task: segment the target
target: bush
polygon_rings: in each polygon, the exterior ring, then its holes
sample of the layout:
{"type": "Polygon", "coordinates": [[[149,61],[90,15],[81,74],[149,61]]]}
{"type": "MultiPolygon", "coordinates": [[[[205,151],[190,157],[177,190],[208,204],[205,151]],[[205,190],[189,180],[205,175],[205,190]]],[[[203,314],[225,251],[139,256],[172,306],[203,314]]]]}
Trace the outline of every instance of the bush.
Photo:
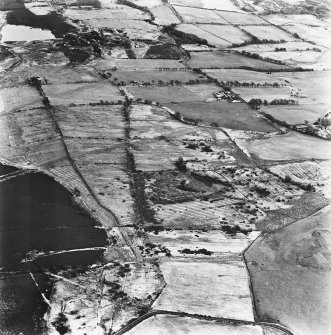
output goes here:
{"type": "Polygon", "coordinates": [[[184,172],[188,171],[187,170],[186,163],[183,158],[184,157],[180,157],[174,162],[176,163],[174,163],[178,170],[184,172]]]}

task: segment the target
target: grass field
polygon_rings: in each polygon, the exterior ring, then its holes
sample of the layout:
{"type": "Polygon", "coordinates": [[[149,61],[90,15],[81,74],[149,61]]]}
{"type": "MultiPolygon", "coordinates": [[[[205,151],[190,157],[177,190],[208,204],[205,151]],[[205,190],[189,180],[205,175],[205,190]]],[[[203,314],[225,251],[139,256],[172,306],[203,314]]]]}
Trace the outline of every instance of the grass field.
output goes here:
{"type": "Polygon", "coordinates": [[[317,44],[317,45],[321,45],[329,48],[331,47],[331,43],[329,38],[330,32],[329,30],[324,27],[311,27],[303,24],[299,24],[299,23],[294,26],[285,26],[284,28],[288,31],[292,33],[296,33],[297,34],[306,41],[311,41],[317,44]]]}
{"type": "Polygon", "coordinates": [[[265,26],[255,25],[257,26],[251,25],[253,26],[243,26],[242,28],[246,31],[260,40],[265,40],[282,41],[280,40],[289,41],[293,41],[297,39],[290,34],[274,26],[265,26]]]}
{"type": "Polygon", "coordinates": [[[89,10],[77,9],[68,9],[65,11],[65,15],[70,18],[75,19],[81,20],[100,19],[121,19],[128,20],[132,19],[139,20],[147,20],[151,17],[146,13],[137,9],[131,7],[118,5],[110,9],[89,10]]]}
{"type": "Polygon", "coordinates": [[[197,119],[200,119],[207,123],[215,122],[223,127],[235,129],[268,132],[276,131],[276,129],[260,117],[256,116],[256,113],[242,103],[231,103],[218,101],[209,103],[199,102],[200,103],[185,102],[174,104],[170,103],[164,104],[173,110],[181,113],[185,117],[197,119]]]}
{"type": "Polygon", "coordinates": [[[52,105],[68,105],[72,103],[79,104],[100,103],[100,100],[109,101],[113,101],[124,100],[123,96],[120,92],[117,87],[106,81],[102,82],[96,83],[92,85],[88,83],[74,84],[67,84],[45,85],[42,87],[47,97],[48,96],[50,100],[52,105]]]}
{"type": "Polygon", "coordinates": [[[114,60],[103,60],[96,62],[95,67],[99,70],[112,70],[115,66],[117,70],[128,71],[134,71],[136,70],[141,71],[156,70],[160,69],[172,71],[186,68],[183,64],[176,60],[166,59],[120,59],[114,60]]]}
{"type": "MultiPolygon", "coordinates": [[[[171,315],[156,315],[142,322],[126,333],[129,335],[151,335],[155,334],[162,335],[186,335],[188,330],[191,335],[202,335],[200,334],[211,335],[219,334],[226,335],[237,335],[241,334],[252,335],[262,335],[264,330],[259,326],[230,324],[228,325],[217,323],[216,321],[202,320],[186,317],[179,317],[171,315]]],[[[279,335],[283,335],[281,332],[279,335]]]]}
{"type": "Polygon", "coordinates": [[[177,24],[181,23],[181,22],[172,10],[166,5],[162,5],[160,6],[154,7],[150,9],[152,13],[155,17],[154,23],[158,24],[159,25],[164,25],[177,24]]]}
{"type": "Polygon", "coordinates": [[[264,20],[260,18],[256,15],[241,13],[222,11],[218,11],[217,14],[219,15],[225,20],[229,23],[235,25],[267,25],[268,23],[264,20]]]}
{"type": "Polygon", "coordinates": [[[237,81],[240,83],[247,83],[264,84],[266,83],[271,84],[276,83],[280,84],[285,84],[285,80],[279,79],[275,76],[271,76],[265,73],[248,70],[240,69],[204,69],[203,72],[207,74],[207,75],[220,81],[225,81],[223,82],[229,81],[229,82],[233,81],[237,81]]]}
{"type": "Polygon", "coordinates": [[[201,261],[194,262],[166,261],[161,263],[160,266],[167,285],[152,307],[157,309],[206,315],[209,316],[229,318],[252,321],[254,320],[249,288],[248,283],[248,277],[245,266],[242,260],[229,260],[225,263],[214,263],[201,261]]]}
{"type": "Polygon", "coordinates": [[[168,71],[148,70],[126,71],[120,70],[115,71],[111,71],[112,79],[117,78],[118,82],[124,81],[127,85],[132,81],[141,83],[146,82],[152,83],[153,81],[158,85],[160,80],[162,81],[161,85],[162,84],[177,80],[183,83],[187,83],[191,80],[197,80],[195,79],[204,80],[198,77],[200,76],[192,71],[168,71]]]}
{"type": "MultiPolygon", "coordinates": [[[[258,98],[263,100],[267,100],[269,102],[275,99],[290,99],[299,100],[299,99],[291,96],[290,93],[290,88],[286,86],[284,87],[261,87],[257,88],[251,87],[235,87],[234,86],[233,91],[246,101],[248,102],[252,99],[254,99],[258,98]]],[[[300,103],[301,101],[303,99],[300,99],[300,103]]]]}
{"type": "Polygon", "coordinates": [[[190,67],[195,68],[223,68],[228,69],[235,68],[243,68],[260,69],[264,71],[268,71],[274,69],[286,69],[290,67],[284,65],[280,65],[272,63],[257,59],[251,58],[241,55],[235,53],[227,52],[216,51],[214,52],[191,52],[191,59],[187,62],[190,67]]]}
{"type": "Polygon", "coordinates": [[[212,10],[190,7],[178,6],[174,5],[173,7],[177,12],[183,19],[185,23],[208,23],[229,24],[212,10]]]}
{"type": "Polygon", "coordinates": [[[249,42],[252,38],[244,32],[238,28],[230,25],[211,25],[205,24],[203,25],[198,25],[198,27],[212,34],[232,43],[233,44],[240,44],[245,42],[249,42]]]}
{"type": "Polygon", "coordinates": [[[297,24],[303,24],[309,26],[324,26],[327,24],[326,23],[320,20],[315,16],[310,14],[302,14],[296,15],[286,14],[288,15],[280,14],[269,14],[271,15],[267,15],[263,16],[264,19],[271,23],[276,25],[287,26],[294,26],[297,24]]]}
{"type": "Polygon", "coordinates": [[[329,142],[319,138],[294,132],[292,132],[287,134],[274,136],[268,139],[254,140],[245,144],[246,147],[249,152],[254,154],[260,158],[266,160],[280,160],[280,161],[304,159],[331,159],[331,154],[329,142]]]}
{"type": "Polygon", "coordinates": [[[99,138],[120,139],[124,139],[125,136],[124,131],[123,106],[119,105],[120,106],[91,106],[69,107],[58,108],[53,112],[60,126],[65,137],[77,138],[99,138]]]}
{"type": "MultiPolygon", "coordinates": [[[[182,86],[153,87],[145,87],[131,86],[127,88],[131,94],[137,98],[145,99],[157,102],[164,103],[175,102],[198,101],[204,100],[203,98],[197,94],[188,89],[190,86],[186,88],[182,86]]],[[[217,87],[212,86],[212,90],[216,93],[218,92],[217,87]]],[[[203,85],[204,88],[207,85],[203,85]]]]}
{"type": "Polygon", "coordinates": [[[258,317],[260,320],[273,322],[275,320],[287,327],[297,334],[313,335],[318,334],[327,334],[331,326],[329,315],[330,311],[329,301],[331,276],[329,259],[330,214],[331,216],[330,205],[319,212],[305,219],[296,222],[282,229],[259,238],[246,253],[246,257],[252,280],[258,317]]]}
{"type": "Polygon", "coordinates": [[[25,109],[37,107],[42,107],[43,103],[42,98],[36,88],[28,86],[19,87],[5,88],[0,91],[0,114],[6,112],[10,112],[19,109],[25,109]]]}
{"type": "Polygon", "coordinates": [[[230,42],[224,39],[217,36],[203,28],[203,26],[199,26],[192,24],[181,24],[176,27],[176,31],[177,30],[184,32],[188,34],[192,34],[200,38],[207,40],[208,44],[219,47],[228,47],[232,46],[230,42]]]}
{"type": "Polygon", "coordinates": [[[242,11],[230,0],[223,0],[221,3],[217,0],[170,0],[169,2],[174,5],[190,6],[195,7],[211,9],[215,9],[227,11],[242,11]]]}
{"type": "Polygon", "coordinates": [[[271,106],[263,107],[263,112],[270,115],[277,120],[286,122],[291,125],[304,124],[305,120],[310,121],[308,122],[312,123],[316,122],[318,118],[325,114],[329,109],[328,105],[318,104],[311,104],[313,105],[305,104],[301,105],[285,106],[271,106]]]}

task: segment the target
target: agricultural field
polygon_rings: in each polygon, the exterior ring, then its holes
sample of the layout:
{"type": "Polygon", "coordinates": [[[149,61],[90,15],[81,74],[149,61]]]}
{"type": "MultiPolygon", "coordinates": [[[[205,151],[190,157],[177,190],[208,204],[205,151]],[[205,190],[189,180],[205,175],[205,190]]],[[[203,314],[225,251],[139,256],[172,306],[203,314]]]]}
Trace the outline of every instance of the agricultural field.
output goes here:
{"type": "Polygon", "coordinates": [[[152,7],[150,10],[155,17],[154,21],[153,22],[158,25],[164,25],[177,24],[181,23],[181,22],[170,7],[166,5],[162,5],[160,6],[152,7]]]}
{"type": "MultiPolygon", "coordinates": [[[[132,329],[128,331],[127,335],[150,335],[156,332],[158,335],[186,335],[188,330],[193,335],[198,335],[202,334],[209,335],[219,334],[230,335],[244,334],[251,335],[263,335],[263,330],[261,326],[230,324],[221,324],[214,321],[207,321],[186,317],[179,317],[171,315],[156,315],[145,320],[132,329]]],[[[278,335],[284,335],[281,331],[280,333],[274,333],[278,335]]]]}
{"type": "Polygon", "coordinates": [[[184,69],[186,70],[185,66],[177,60],[165,59],[114,59],[110,60],[101,60],[96,62],[95,67],[99,70],[103,71],[108,70],[114,70],[114,67],[116,70],[129,71],[142,71],[155,70],[170,71],[174,71],[184,69]]]}
{"type": "Polygon", "coordinates": [[[298,98],[290,95],[290,86],[284,86],[282,87],[257,87],[259,88],[253,87],[233,87],[233,91],[246,101],[248,102],[252,99],[261,99],[270,102],[275,99],[288,99],[288,100],[292,99],[297,101],[301,103],[311,103],[311,101],[308,101],[308,98],[298,98]]]}
{"type": "Polygon", "coordinates": [[[267,114],[272,116],[275,120],[283,121],[290,125],[297,125],[304,124],[306,120],[310,123],[316,122],[318,118],[322,117],[329,110],[328,106],[321,104],[299,104],[301,105],[271,106],[266,106],[262,108],[262,111],[267,114]]]}
{"type": "Polygon", "coordinates": [[[224,101],[210,102],[206,103],[201,101],[197,103],[186,101],[187,102],[175,103],[165,103],[165,106],[176,112],[178,112],[184,117],[195,119],[201,119],[203,122],[208,123],[216,122],[223,127],[242,130],[247,130],[265,132],[273,132],[277,130],[260,116],[259,116],[252,110],[242,103],[229,103],[224,101]]]}
{"type": "Polygon", "coordinates": [[[65,84],[43,85],[43,90],[47,96],[50,100],[52,105],[62,105],[67,106],[71,104],[81,104],[100,103],[100,100],[117,102],[119,100],[123,100],[123,97],[117,87],[112,85],[108,82],[104,81],[104,82],[95,83],[94,86],[88,83],[70,84],[65,84]]]}
{"type": "Polygon", "coordinates": [[[210,9],[214,9],[228,11],[241,11],[234,3],[233,1],[229,0],[223,0],[221,4],[218,0],[171,0],[169,1],[172,5],[176,5],[189,6],[203,8],[210,9]]]}
{"type": "Polygon", "coordinates": [[[259,238],[248,250],[246,257],[256,299],[256,306],[259,319],[266,321],[276,320],[290,329],[296,334],[326,334],[331,326],[328,316],[330,312],[329,300],[330,264],[328,260],[329,256],[330,216],[330,205],[314,215],[294,223],[282,229],[259,238]]]}
{"type": "Polygon", "coordinates": [[[243,13],[234,12],[228,11],[217,11],[218,16],[219,15],[230,24],[235,25],[265,25],[269,24],[267,22],[256,15],[251,15],[243,13]]]}
{"type": "Polygon", "coordinates": [[[264,26],[256,25],[248,25],[240,27],[242,28],[242,29],[255,37],[259,40],[284,41],[294,41],[298,39],[289,33],[274,26],[268,25],[264,26]]]}
{"type": "Polygon", "coordinates": [[[138,84],[149,83],[159,85],[163,85],[170,84],[176,81],[180,81],[182,83],[186,83],[197,80],[204,81],[206,80],[200,76],[192,71],[169,71],[147,70],[141,70],[129,71],[117,70],[115,71],[107,71],[108,76],[116,82],[125,82],[126,85],[135,84],[140,83],[138,84]]]}
{"type": "Polygon", "coordinates": [[[188,261],[164,261],[160,264],[165,280],[168,284],[153,305],[153,308],[157,309],[189,313],[192,314],[200,313],[204,315],[237,319],[239,314],[241,319],[250,321],[253,320],[253,313],[248,284],[248,278],[245,266],[240,259],[237,260],[229,260],[226,264],[222,264],[202,261],[198,262],[188,261]],[[211,299],[212,296],[217,299],[211,299]]]}
{"type": "Polygon", "coordinates": [[[155,102],[164,103],[177,102],[198,101],[202,101],[213,94],[218,92],[219,88],[215,85],[202,84],[200,85],[177,86],[153,87],[146,87],[132,86],[128,87],[128,91],[137,99],[139,98],[143,100],[147,99],[155,102]],[[200,91],[199,86],[202,86],[200,91]]]}
{"type": "Polygon", "coordinates": [[[73,9],[68,9],[64,12],[66,16],[72,19],[81,20],[104,19],[130,20],[134,19],[135,20],[147,20],[151,17],[146,13],[137,9],[131,7],[118,5],[108,9],[89,10],[77,9],[79,10],[73,9]]]}
{"type": "Polygon", "coordinates": [[[175,5],[173,7],[180,16],[183,19],[184,23],[201,23],[228,24],[228,22],[220,17],[218,14],[211,10],[192,7],[179,6],[175,5]]]}
{"type": "Polygon", "coordinates": [[[283,135],[277,135],[271,138],[252,140],[254,141],[248,141],[243,144],[248,152],[255,155],[259,158],[265,160],[276,160],[280,161],[318,159],[331,159],[330,147],[328,141],[321,140],[318,138],[294,132],[283,135]]]}
{"type": "Polygon", "coordinates": [[[221,38],[225,37],[224,39],[227,41],[231,42],[233,44],[237,44],[246,43],[250,41],[251,41],[251,37],[237,27],[236,27],[229,25],[211,25],[206,24],[202,25],[198,25],[198,27],[205,31],[210,33],[221,38]]]}
{"type": "Polygon", "coordinates": [[[316,44],[318,48],[319,45],[329,48],[331,47],[331,43],[329,38],[330,34],[329,30],[327,28],[323,27],[312,27],[302,24],[297,24],[294,26],[285,26],[284,28],[288,31],[293,34],[298,34],[298,36],[308,42],[312,42],[316,44]]]}
{"type": "Polygon", "coordinates": [[[233,83],[237,82],[241,84],[247,83],[253,86],[258,84],[262,85],[267,84],[272,85],[276,83],[279,85],[283,85],[286,84],[285,80],[279,79],[275,76],[270,76],[272,75],[266,73],[253,71],[254,70],[236,69],[203,69],[204,73],[213,78],[218,80],[220,82],[233,82],[233,83]]]}
{"type": "Polygon", "coordinates": [[[212,52],[191,52],[191,59],[187,63],[190,67],[195,68],[202,68],[213,69],[217,68],[232,69],[237,69],[248,68],[254,70],[268,71],[272,70],[289,69],[290,67],[285,65],[281,65],[257,59],[252,58],[235,53],[231,52],[214,51],[212,52]]]}
{"type": "Polygon", "coordinates": [[[294,26],[298,24],[303,24],[309,26],[327,26],[326,22],[323,21],[319,19],[315,16],[310,14],[302,14],[298,15],[288,14],[287,15],[281,14],[269,14],[271,15],[262,16],[262,18],[271,23],[275,25],[286,26],[294,26]]]}
{"type": "Polygon", "coordinates": [[[37,89],[29,86],[23,86],[21,87],[17,87],[5,88],[0,91],[0,114],[22,109],[41,107],[43,106],[42,98],[37,89]],[[20,95],[20,99],[16,98],[20,95]]]}
{"type": "Polygon", "coordinates": [[[210,254],[209,258],[214,257],[219,257],[224,256],[228,253],[238,254],[242,254],[247,247],[258,237],[259,232],[251,232],[247,235],[240,233],[234,236],[230,236],[223,232],[216,230],[210,230],[207,232],[198,230],[194,231],[186,230],[174,230],[170,231],[163,231],[156,233],[148,233],[148,237],[151,242],[165,246],[170,252],[173,257],[202,257],[199,253],[185,254],[185,249],[196,250],[207,250],[210,254]]]}
{"type": "Polygon", "coordinates": [[[60,126],[64,136],[70,138],[108,138],[114,140],[125,138],[124,131],[123,106],[119,105],[117,106],[93,106],[67,107],[57,108],[54,110],[54,114],[60,126]],[[96,122],[100,124],[96,128],[96,122]]]}
{"type": "MultiPolygon", "coordinates": [[[[207,44],[222,48],[229,47],[233,44],[231,42],[225,39],[219,37],[205,29],[204,26],[191,24],[181,24],[177,26],[176,25],[176,30],[189,34],[192,34],[202,39],[204,39],[209,43],[207,44]]],[[[214,26],[217,27],[219,26],[214,26]]]]}

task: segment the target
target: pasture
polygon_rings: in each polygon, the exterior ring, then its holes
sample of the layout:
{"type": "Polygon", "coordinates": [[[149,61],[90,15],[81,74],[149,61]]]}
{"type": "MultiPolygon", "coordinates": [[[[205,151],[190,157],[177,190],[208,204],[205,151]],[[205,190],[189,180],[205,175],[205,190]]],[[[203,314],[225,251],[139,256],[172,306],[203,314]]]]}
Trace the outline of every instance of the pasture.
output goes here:
{"type": "Polygon", "coordinates": [[[206,68],[213,69],[217,68],[234,69],[249,68],[253,70],[270,71],[274,69],[277,70],[290,68],[289,66],[276,64],[261,60],[245,56],[232,52],[212,51],[214,52],[191,52],[191,59],[187,63],[190,67],[195,68],[206,68]]]}
{"type": "Polygon", "coordinates": [[[319,138],[295,132],[291,132],[284,135],[277,135],[270,138],[262,139],[257,139],[250,142],[243,143],[243,144],[249,152],[264,160],[273,160],[282,161],[306,159],[331,159],[331,154],[329,142],[319,138]]]}
{"type": "Polygon", "coordinates": [[[218,0],[171,0],[169,1],[172,5],[176,5],[189,6],[203,8],[210,9],[214,9],[228,11],[241,11],[239,7],[238,7],[230,0],[222,0],[221,4],[218,0]]]}
{"type": "Polygon", "coordinates": [[[169,6],[165,5],[161,5],[161,6],[152,7],[150,10],[155,17],[155,18],[153,22],[158,25],[164,25],[177,24],[181,23],[181,22],[172,10],[171,10],[169,6]]]}
{"type": "Polygon", "coordinates": [[[207,32],[208,32],[233,44],[239,44],[249,42],[252,38],[247,34],[238,28],[230,25],[211,25],[205,24],[203,25],[198,25],[198,27],[207,32]]]}
{"type": "Polygon", "coordinates": [[[211,10],[207,9],[204,9],[192,7],[179,6],[175,5],[173,7],[180,16],[184,21],[186,23],[208,23],[229,24],[225,20],[221,18],[218,14],[211,10]]]}
{"type": "Polygon", "coordinates": [[[233,25],[267,25],[268,23],[264,20],[258,17],[257,15],[242,13],[227,11],[217,11],[218,16],[219,15],[225,20],[229,23],[233,25]]]}
{"type": "Polygon", "coordinates": [[[280,41],[284,40],[285,41],[293,41],[297,39],[290,34],[274,26],[269,25],[271,26],[249,25],[245,25],[247,26],[242,26],[242,30],[243,29],[255,37],[260,40],[265,40],[280,41]]]}
{"type": "Polygon", "coordinates": [[[119,100],[124,100],[123,96],[120,92],[116,86],[114,86],[110,83],[105,81],[106,82],[100,82],[93,85],[88,83],[72,84],[64,84],[44,85],[43,89],[47,97],[49,97],[50,101],[52,105],[65,105],[67,106],[73,103],[76,104],[81,104],[100,103],[101,100],[108,101],[112,101],[116,102],[119,100]]]}
{"type": "Polygon", "coordinates": [[[191,24],[181,24],[176,27],[176,30],[189,34],[192,34],[202,39],[203,39],[207,40],[208,44],[212,45],[213,46],[225,48],[225,47],[229,47],[231,46],[231,42],[227,40],[217,36],[214,34],[205,29],[204,26],[200,26],[191,24]]]}
{"type": "Polygon", "coordinates": [[[194,102],[186,101],[188,102],[174,103],[167,103],[164,105],[177,112],[180,112],[182,116],[195,119],[200,119],[206,123],[217,122],[220,126],[233,129],[266,132],[273,132],[277,130],[269,124],[269,123],[259,116],[245,104],[241,103],[229,103],[224,101],[210,102],[207,103],[203,102],[194,102]]]}
{"type": "Polygon", "coordinates": [[[159,297],[153,304],[153,308],[157,309],[195,314],[200,314],[208,316],[238,319],[250,321],[254,320],[252,305],[248,281],[248,275],[243,261],[239,259],[237,260],[228,260],[223,263],[218,262],[216,263],[201,261],[167,261],[161,262],[160,266],[167,285],[159,297]]]}

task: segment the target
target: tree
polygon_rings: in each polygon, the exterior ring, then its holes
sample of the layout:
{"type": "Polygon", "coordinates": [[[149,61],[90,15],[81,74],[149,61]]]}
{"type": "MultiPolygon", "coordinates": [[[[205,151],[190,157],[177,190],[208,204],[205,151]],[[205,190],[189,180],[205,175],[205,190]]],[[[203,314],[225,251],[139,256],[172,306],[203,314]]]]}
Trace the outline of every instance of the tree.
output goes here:
{"type": "Polygon", "coordinates": [[[183,157],[180,156],[175,162],[176,163],[174,163],[178,170],[182,172],[186,172],[187,170],[186,163],[183,158],[183,157]]]}

